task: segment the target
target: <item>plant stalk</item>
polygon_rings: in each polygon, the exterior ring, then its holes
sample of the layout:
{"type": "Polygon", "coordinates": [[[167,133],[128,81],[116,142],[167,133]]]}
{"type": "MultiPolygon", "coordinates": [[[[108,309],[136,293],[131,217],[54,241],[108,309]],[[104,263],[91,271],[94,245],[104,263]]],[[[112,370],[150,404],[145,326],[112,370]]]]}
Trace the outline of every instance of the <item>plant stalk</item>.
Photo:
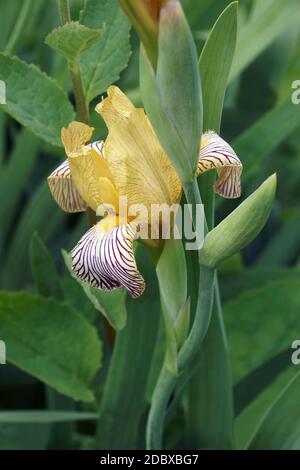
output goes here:
{"type": "MultiPolygon", "coordinates": [[[[75,100],[76,116],[77,120],[86,124],[89,124],[89,109],[87,101],[85,95],[82,80],[80,69],[80,65],[79,60],[69,64],[69,71],[73,87],[74,94],[75,100]]],[[[61,23],[63,25],[71,21],[71,16],[70,11],[69,0],[57,0],[58,7],[60,15],[61,23]]],[[[88,220],[89,228],[96,224],[97,221],[95,212],[89,207],[87,210],[88,220]]]]}
{"type": "MultiPolygon", "coordinates": [[[[200,349],[207,332],[210,321],[213,302],[214,281],[215,277],[215,270],[200,266],[198,293],[198,297],[195,315],[192,327],[186,340],[178,354],[178,375],[182,374],[191,363],[196,354],[200,349]]],[[[152,396],[152,401],[147,424],[146,439],[147,450],[159,450],[162,446],[163,427],[167,409],[171,395],[177,382],[178,376],[174,375],[164,366],[163,366],[152,396]]],[[[192,215],[194,228],[196,225],[196,205],[202,203],[197,183],[197,180],[184,185],[184,190],[187,202],[192,205],[192,215]]],[[[205,222],[204,232],[207,233],[207,227],[205,222]]],[[[198,260],[198,251],[195,254],[198,260]]]]}

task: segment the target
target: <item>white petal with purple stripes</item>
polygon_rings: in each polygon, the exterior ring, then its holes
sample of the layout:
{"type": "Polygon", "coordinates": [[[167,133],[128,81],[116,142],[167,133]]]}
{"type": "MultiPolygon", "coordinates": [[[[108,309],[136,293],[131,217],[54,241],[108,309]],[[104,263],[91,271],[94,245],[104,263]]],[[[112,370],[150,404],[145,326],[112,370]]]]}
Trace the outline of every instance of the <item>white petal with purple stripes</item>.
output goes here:
{"type": "Polygon", "coordinates": [[[131,296],[135,298],[140,296],[144,292],[145,284],[144,279],[138,271],[133,251],[133,241],[137,231],[137,226],[133,223],[122,224],[107,231],[103,230],[103,224],[105,224],[105,218],[103,220],[90,229],[80,240],[72,251],[72,267],[75,274],[81,279],[89,283],[94,287],[106,290],[111,290],[123,286],[127,289],[131,296]]]}
{"type": "Polygon", "coordinates": [[[76,188],[71,176],[71,172],[69,166],[68,160],[65,160],[61,165],[52,172],[48,178],[48,183],[51,193],[53,197],[57,203],[64,211],[73,213],[74,212],[79,212],[87,210],[87,205],[80,195],[76,188]]]}
{"type": "Polygon", "coordinates": [[[209,170],[216,169],[219,177],[214,186],[215,192],[226,198],[238,198],[241,194],[241,190],[240,177],[243,169],[241,162],[230,145],[225,141],[216,133],[212,131],[208,131],[202,136],[204,144],[201,145],[200,156],[198,164],[198,176],[209,170]]]}

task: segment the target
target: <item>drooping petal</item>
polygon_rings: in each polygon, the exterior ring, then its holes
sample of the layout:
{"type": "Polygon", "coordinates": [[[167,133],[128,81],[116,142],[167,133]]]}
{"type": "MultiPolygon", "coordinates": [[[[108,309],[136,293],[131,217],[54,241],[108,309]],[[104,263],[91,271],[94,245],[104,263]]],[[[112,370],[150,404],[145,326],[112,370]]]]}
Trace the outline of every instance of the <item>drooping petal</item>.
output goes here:
{"type": "Polygon", "coordinates": [[[73,213],[78,212],[84,211],[87,209],[87,205],[80,195],[77,189],[71,176],[70,168],[67,159],[57,168],[51,173],[47,180],[51,192],[53,197],[57,203],[64,211],[73,213]]]}
{"type": "Polygon", "coordinates": [[[209,170],[216,169],[218,174],[218,180],[215,182],[214,187],[215,192],[226,198],[238,198],[241,194],[241,187],[240,178],[243,168],[241,162],[231,146],[216,133],[213,131],[209,131],[203,134],[201,142],[200,156],[198,164],[198,176],[209,170]]]}
{"type": "Polygon", "coordinates": [[[104,146],[104,153],[118,191],[121,196],[127,196],[128,206],[136,205],[145,207],[150,210],[152,204],[170,204],[179,202],[181,191],[181,184],[174,168],[163,150],[143,109],[136,109],[124,94],[116,87],[112,86],[108,90],[108,97],[99,103],[95,110],[103,116],[109,130],[109,134],[104,146]]]}
{"type": "Polygon", "coordinates": [[[111,204],[112,197],[115,199],[115,189],[112,175],[102,152],[103,146],[103,141],[97,141],[90,144],[86,144],[92,135],[93,129],[86,125],[75,121],[71,123],[67,128],[62,128],[62,141],[65,147],[73,179],[82,198],[95,212],[101,205],[106,203],[111,204]],[[107,184],[103,189],[101,186],[101,177],[104,181],[109,180],[114,190],[113,197],[107,192],[107,184]]]}
{"type": "Polygon", "coordinates": [[[74,273],[81,279],[89,283],[94,287],[106,290],[110,290],[124,286],[134,298],[138,297],[143,293],[145,286],[144,280],[137,268],[133,250],[133,241],[137,231],[137,225],[133,222],[121,225],[117,225],[117,221],[110,222],[111,217],[108,216],[89,230],[80,240],[72,251],[72,264],[74,273]]]}

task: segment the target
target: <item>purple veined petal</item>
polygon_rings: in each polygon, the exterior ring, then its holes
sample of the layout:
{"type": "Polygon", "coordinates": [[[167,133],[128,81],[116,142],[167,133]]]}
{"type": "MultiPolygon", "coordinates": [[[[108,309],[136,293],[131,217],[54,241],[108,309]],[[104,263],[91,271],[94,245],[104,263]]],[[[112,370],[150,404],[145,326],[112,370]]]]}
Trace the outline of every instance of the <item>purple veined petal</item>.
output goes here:
{"type": "Polygon", "coordinates": [[[125,287],[133,298],[139,297],[143,292],[145,288],[145,283],[143,278],[137,268],[133,250],[133,241],[137,232],[137,226],[133,222],[116,226],[107,231],[103,230],[102,220],[89,230],[79,241],[72,251],[72,266],[74,274],[94,287],[106,290],[111,290],[121,286],[125,287]]]}
{"type": "Polygon", "coordinates": [[[85,146],[93,148],[100,156],[104,158],[103,148],[104,146],[104,141],[102,140],[97,140],[99,141],[95,141],[88,144],[85,146]]]}
{"type": "Polygon", "coordinates": [[[241,196],[241,186],[240,179],[243,167],[241,162],[231,146],[216,133],[213,131],[209,131],[203,134],[202,138],[199,162],[198,163],[198,176],[209,170],[216,169],[218,174],[218,180],[215,182],[214,187],[215,192],[226,198],[236,198],[241,196]]]}
{"type": "Polygon", "coordinates": [[[50,190],[52,195],[56,202],[64,211],[72,213],[85,211],[87,209],[87,205],[80,195],[72,179],[70,170],[68,160],[65,160],[60,166],[53,171],[47,179],[50,190]]]}

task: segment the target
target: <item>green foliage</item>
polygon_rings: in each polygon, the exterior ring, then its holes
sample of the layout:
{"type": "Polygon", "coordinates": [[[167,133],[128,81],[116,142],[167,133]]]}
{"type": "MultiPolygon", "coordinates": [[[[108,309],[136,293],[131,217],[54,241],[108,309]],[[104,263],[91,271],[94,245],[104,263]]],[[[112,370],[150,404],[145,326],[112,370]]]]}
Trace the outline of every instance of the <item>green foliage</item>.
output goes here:
{"type": "Polygon", "coordinates": [[[102,28],[102,33],[94,45],[82,55],[80,62],[82,74],[87,100],[89,101],[98,96],[106,90],[110,84],[118,79],[121,71],[125,68],[128,62],[130,54],[129,36],[130,24],[127,18],[118,5],[117,0],[86,0],[84,9],[81,13],[80,18],[80,22],[88,28],[102,28]]]}
{"type": "Polygon", "coordinates": [[[100,366],[101,348],[95,329],[88,324],[81,315],[67,305],[53,300],[44,299],[38,296],[25,293],[10,293],[0,292],[0,315],[1,321],[0,336],[9,346],[7,350],[7,359],[14,364],[50,385],[58,391],[71,397],[76,400],[93,401],[93,393],[90,387],[90,383],[100,366]]]}
{"type": "Polygon", "coordinates": [[[65,59],[71,63],[79,59],[80,55],[95,44],[101,35],[101,29],[92,29],[80,24],[79,22],[73,22],[73,21],[55,29],[50,33],[48,35],[45,40],[46,44],[48,45],[58,53],[62,55],[65,59]]]}
{"type": "Polygon", "coordinates": [[[249,446],[249,449],[280,450],[295,450],[299,449],[300,443],[300,419],[299,414],[294,411],[298,408],[299,393],[300,377],[299,373],[286,387],[264,417],[263,421],[254,436],[249,446]]]}
{"type": "Polygon", "coordinates": [[[27,64],[16,57],[12,58],[0,53],[0,79],[4,81],[6,85],[6,104],[1,107],[24,126],[28,128],[36,135],[52,145],[61,146],[60,135],[61,128],[74,119],[74,111],[66,95],[56,82],[44,73],[39,70],[36,66],[27,64]]]}
{"type": "MultiPolygon", "coordinates": [[[[88,283],[81,281],[76,275],[74,277],[84,291],[87,297],[91,302],[95,308],[97,310],[102,313],[109,322],[116,330],[120,330],[125,327],[126,323],[127,315],[125,300],[126,302],[126,293],[125,289],[120,289],[108,292],[92,287],[88,283]]],[[[63,251],[63,256],[67,267],[72,276],[71,256],[67,253],[63,251]]]]}

